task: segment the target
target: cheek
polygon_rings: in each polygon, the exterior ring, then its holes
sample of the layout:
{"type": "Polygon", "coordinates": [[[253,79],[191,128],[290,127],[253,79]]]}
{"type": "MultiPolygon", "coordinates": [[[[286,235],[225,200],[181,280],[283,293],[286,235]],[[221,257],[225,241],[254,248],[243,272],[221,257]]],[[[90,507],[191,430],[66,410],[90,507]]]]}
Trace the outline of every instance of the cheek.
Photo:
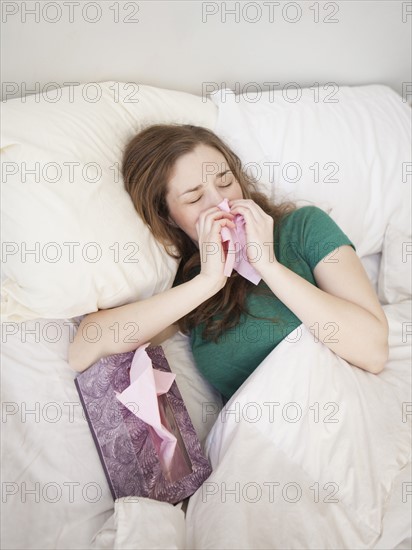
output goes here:
{"type": "Polygon", "coordinates": [[[190,225],[194,230],[195,234],[196,233],[196,229],[195,228],[196,224],[198,221],[202,212],[202,210],[201,209],[197,209],[196,211],[192,213],[190,221],[190,225]]]}
{"type": "Polygon", "coordinates": [[[175,204],[169,206],[169,214],[176,223],[180,226],[185,223],[184,222],[184,209],[175,204]]]}
{"type": "Polygon", "coordinates": [[[178,215],[178,223],[184,230],[188,231],[195,230],[194,228],[200,214],[196,209],[190,208],[183,208],[178,215]]]}
{"type": "Polygon", "coordinates": [[[236,187],[234,189],[233,198],[236,199],[242,199],[243,197],[242,189],[240,185],[237,183],[236,187]]]}

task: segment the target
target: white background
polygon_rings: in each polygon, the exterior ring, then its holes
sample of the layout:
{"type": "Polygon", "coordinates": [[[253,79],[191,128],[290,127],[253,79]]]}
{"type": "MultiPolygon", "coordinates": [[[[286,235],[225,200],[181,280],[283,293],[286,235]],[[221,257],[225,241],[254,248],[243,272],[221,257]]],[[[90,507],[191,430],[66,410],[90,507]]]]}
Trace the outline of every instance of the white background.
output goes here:
{"type": "Polygon", "coordinates": [[[234,89],[236,93],[248,90],[248,83],[257,83],[263,91],[269,88],[268,82],[279,82],[272,88],[280,89],[292,81],[303,87],[330,82],[343,85],[386,84],[411,101],[412,91],[409,85],[407,97],[402,83],[411,83],[411,50],[412,3],[395,0],[383,0],[320,2],[312,0],[296,2],[266,2],[140,1],[132,2],[109,0],[94,2],[83,0],[22,2],[3,0],[2,5],[2,100],[44,90],[48,83],[88,82],[114,80],[138,83],[202,95],[214,88],[225,86],[234,89]]]}

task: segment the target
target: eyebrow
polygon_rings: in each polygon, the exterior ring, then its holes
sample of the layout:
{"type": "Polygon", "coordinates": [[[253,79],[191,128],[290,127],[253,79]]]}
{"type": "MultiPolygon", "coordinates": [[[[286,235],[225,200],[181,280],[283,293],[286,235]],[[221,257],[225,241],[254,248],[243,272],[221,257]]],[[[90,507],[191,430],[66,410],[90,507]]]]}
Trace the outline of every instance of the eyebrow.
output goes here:
{"type": "MultiPolygon", "coordinates": [[[[201,189],[202,185],[201,184],[197,186],[184,192],[180,195],[178,196],[180,197],[186,194],[191,193],[200,189],[201,189]]],[[[215,182],[216,180],[216,179],[224,175],[228,172],[230,172],[229,168],[228,170],[226,170],[217,174],[215,178],[215,182]]]]}

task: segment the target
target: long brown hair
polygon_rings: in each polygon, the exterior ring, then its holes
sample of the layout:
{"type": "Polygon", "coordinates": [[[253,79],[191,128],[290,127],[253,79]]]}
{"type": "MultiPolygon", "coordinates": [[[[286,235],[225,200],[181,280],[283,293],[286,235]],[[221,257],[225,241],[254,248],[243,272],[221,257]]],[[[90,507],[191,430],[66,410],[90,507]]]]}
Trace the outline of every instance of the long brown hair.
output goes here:
{"type": "MultiPolygon", "coordinates": [[[[253,199],[265,212],[273,217],[275,228],[284,216],[297,208],[296,204],[290,201],[277,205],[273,204],[268,197],[256,189],[256,180],[246,173],[239,158],[222,139],[207,128],[185,124],[156,124],[146,128],[133,137],[126,147],[123,155],[122,172],[125,187],[129,194],[139,215],[149,227],[155,238],[164,246],[167,253],[180,262],[177,274],[178,279],[183,283],[189,280],[200,271],[200,251],[189,236],[169,220],[169,212],[166,200],[168,184],[174,165],[178,158],[185,154],[190,153],[200,144],[216,148],[223,156],[241,187],[244,199],[253,199]]],[[[243,312],[253,316],[245,308],[246,296],[252,292],[259,294],[272,295],[272,292],[263,281],[256,285],[243,277],[234,270],[223,288],[216,294],[183,317],[178,322],[180,330],[187,335],[198,325],[205,323],[202,339],[217,341],[223,332],[237,325],[243,312]],[[213,316],[223,317],[212,321],[213,316]]],[[[262,317],[275,322],[279,319],[262,317]]]]}

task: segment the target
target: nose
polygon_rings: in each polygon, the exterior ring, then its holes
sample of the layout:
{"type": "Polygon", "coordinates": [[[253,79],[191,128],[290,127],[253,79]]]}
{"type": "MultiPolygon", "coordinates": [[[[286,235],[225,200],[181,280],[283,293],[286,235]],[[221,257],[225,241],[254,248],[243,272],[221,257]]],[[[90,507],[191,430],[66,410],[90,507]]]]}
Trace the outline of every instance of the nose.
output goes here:
{"type": "Polygon", "coordinates": [[[206,208],[210,208],[216,206],[222,202],[225,197],[224,196],[221,190],[217,189],[216,187],[212,185],[210,189],[207,192],[206,208]]]}

